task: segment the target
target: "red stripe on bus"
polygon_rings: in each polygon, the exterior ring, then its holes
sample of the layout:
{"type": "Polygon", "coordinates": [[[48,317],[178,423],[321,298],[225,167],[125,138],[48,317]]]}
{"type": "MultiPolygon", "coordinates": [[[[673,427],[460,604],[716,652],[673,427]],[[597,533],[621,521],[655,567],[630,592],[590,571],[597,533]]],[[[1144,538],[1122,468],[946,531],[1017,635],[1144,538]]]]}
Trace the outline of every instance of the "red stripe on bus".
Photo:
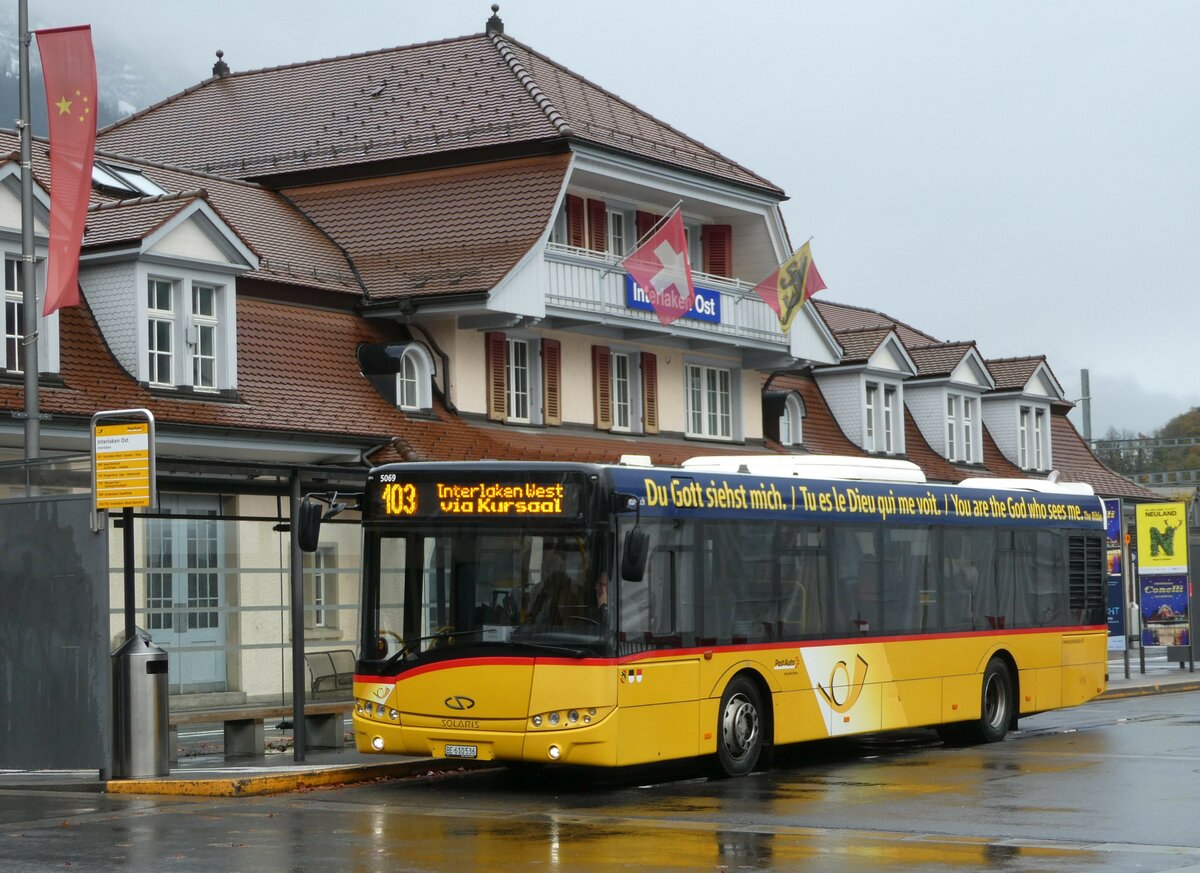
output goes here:
{"type": "Polygon", "coordinates": [[[715,645],[670,649],[655,649],[615,658],[579,658],[507,656],[466,658],[423,665],[390,677],[355,674],[354,681],[365,683],[395,682],[401,677],[406,678],[447,669],[482,666],[555,665],[613,666],[640,661],[702,655],[707,652],[744,652],[854,645],[894,643],[916,643],[934,640],[997,637],[1037,634],[1062,634],[1107,631],[1107,625],[1054,627],[940,633],[920,635],[869,636],[814,640],[715,645]]]}

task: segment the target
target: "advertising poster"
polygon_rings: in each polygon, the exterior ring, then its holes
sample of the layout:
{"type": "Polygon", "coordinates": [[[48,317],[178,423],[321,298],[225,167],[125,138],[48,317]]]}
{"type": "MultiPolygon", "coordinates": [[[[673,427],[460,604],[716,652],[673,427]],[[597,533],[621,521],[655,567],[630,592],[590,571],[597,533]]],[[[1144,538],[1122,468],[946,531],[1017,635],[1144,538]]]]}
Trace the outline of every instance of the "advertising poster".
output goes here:
{"type": "Polygon", "coordinates": [[[1136,511],[1137,543],[1139,567],[1139,574],[1143,576],[1162,574],[1186,574],[1188,569],[1187,552],[1186,504],[1180,503],[1158,503],[1138,505],[1136,511]]]}
{"type": "Polygon", "coordinates": [[[1190,641],[1188,633],[1188,584],[1186,575],[1157,575],[1141,577],[1142,644],[1148,646],[1188,645],[1190,641]]]}
{"type": "Polygon", "coordinates": [[[1126,611],[1122,567],[1121,503],[1119,499],[1105,499],[1106,523],[1107,590],[1107,621],[1109,634],[1108,649],[1122,652],[1126,647],[1126,611]]]}

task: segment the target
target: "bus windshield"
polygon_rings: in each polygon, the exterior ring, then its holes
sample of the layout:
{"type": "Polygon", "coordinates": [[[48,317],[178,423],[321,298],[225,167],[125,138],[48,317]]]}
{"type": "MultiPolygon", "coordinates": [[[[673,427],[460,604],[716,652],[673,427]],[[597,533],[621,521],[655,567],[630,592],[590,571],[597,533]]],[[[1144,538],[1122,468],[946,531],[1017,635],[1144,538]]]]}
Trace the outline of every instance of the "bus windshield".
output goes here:
{"type": "Polygon", "coordinates": [[[607,653],[610,637],[607,619],[607,577],[603,534],[577,530],[495,528],[472,526],[441,526],[431,531],[382,531],[368,535],[367,548],[378,569],[378,587],[369,592],[363,644],[364,659],[401,667],[426,655],[466,654],[465,648],[518,648],[568,657],[607,653]]]}

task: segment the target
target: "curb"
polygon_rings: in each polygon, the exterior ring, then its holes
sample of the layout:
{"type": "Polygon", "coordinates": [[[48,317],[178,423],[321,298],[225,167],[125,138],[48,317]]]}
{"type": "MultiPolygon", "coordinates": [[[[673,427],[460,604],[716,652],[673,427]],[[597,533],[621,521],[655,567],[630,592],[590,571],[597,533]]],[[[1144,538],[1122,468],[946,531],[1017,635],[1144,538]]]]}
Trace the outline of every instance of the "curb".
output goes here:
{"type": "Polygon", "coordinates": [[[1164,683],[1156,683],[1118,689],[1108,689],[1096,699],[1104,700],[1128,698],[1167,693],[1187,692],[1200,690],[1200,677],[1195,680],[1179,681],[1164,683]]]}
{"type": "Polygon", "coordinates": [[[116,794],[144,794],[178,796],[236,797],[257,796],[359,783],[381,779],[433,776],[462,773],[481,768],[461,761],[444,762],[440,759],[423,759],[408,762],[358,765],[279,773],[206,778],[125,779],[107,781],[105,791],[116,794]]]}

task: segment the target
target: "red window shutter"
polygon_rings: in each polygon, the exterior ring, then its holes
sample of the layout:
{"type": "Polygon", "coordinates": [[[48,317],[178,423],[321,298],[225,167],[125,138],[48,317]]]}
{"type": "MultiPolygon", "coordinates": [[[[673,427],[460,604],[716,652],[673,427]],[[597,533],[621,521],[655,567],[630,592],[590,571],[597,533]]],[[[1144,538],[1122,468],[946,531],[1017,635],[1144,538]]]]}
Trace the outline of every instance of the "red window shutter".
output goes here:
{"type": "Polygon", "coordinates": [[[561,341],[550,339],[543,339],[541,343],[543,384],[543,412],[544,420],[547,425],[562,425],[561,404],[561,341]]]}
{"type": "Polygon", "coordinates": [[[607,229],[606,222],[607,213],[605,201],[588,199],[587,204],[588,230],[588,246],[592,251],[606,252],[607,229]]]}
{"type": "Polygon", "coordinates": [[[652,353],[642,353],[641,358],[642,391],[643,403],[643,429],[645,433],[659,433],[659,420],[657,396],[657,356],[652,353]]]}
{"type": "Polygon", "coordinates": [[[567,218],[568,244],[574,247],[583,248],[585,244],[585,222],[584,199],[576,195],[567,194],[567,218]]]}
{"type": "Polygon", "coordinates": [[[703,225],[702,230],[702,239],[704,272],[714,275],[726,277],[732,277],[732,229],[730,225],[703,225]]]}
{"type": "Polygon", "coordinates": [[[507,359],[505,334],[498,332],[485,333],[487,374],[488,420],[503,421],[507,418],[507,398],[506,367],[507,359]]]}
{"type": "Polygon", "coordinates": [[[654,226],[659,220],[661,216],[639,210],[636,213],[635,222],[637,237],[637,241],[640,241],[654,226]]]}
{"type": "Polygon", "coordinates": [[[594,415],[595,427],[599,430],[611,430],[612,424],[611,379],[611,359],[610,350],[608,346],[593,345],[592,350],[594,400],[594,415]]]}

